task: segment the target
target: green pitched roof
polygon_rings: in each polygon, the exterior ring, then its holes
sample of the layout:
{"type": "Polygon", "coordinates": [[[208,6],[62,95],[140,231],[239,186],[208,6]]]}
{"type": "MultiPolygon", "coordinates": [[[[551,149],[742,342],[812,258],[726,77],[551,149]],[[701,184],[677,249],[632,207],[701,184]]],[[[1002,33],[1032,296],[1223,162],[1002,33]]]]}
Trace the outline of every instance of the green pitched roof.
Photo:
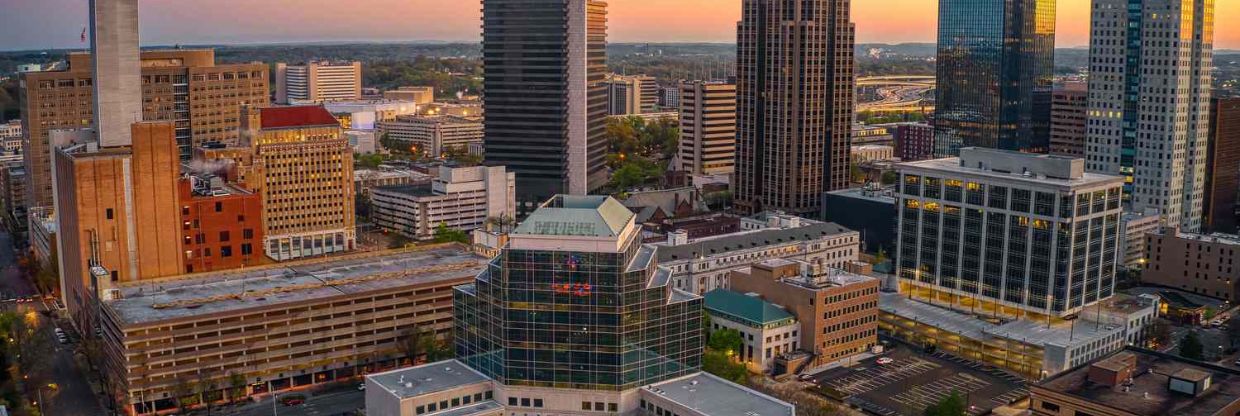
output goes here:
{"type": "Polygon", "coordinates": [[[610,196],[586,196],[558,195],[543,204],[518,225],[512,234],[606,237],[614,237],[619,235],[630,220],[636,215],[610,196]]]}
{"type": "Polygon", "coordinates": [[[704,294],[705,307],[712,312],[717,312],[746,320],[755,325],[763,325],[794,318],[789,312],[756,296],[750,296],[724,289],[716,289],[704,294]]]}

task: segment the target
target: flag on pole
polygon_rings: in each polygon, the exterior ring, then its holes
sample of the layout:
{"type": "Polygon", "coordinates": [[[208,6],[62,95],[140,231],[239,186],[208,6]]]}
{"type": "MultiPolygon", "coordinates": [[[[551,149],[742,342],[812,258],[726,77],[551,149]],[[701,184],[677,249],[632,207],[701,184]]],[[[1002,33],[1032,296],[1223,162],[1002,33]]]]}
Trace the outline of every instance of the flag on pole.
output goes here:
{"type": "Polygon", "coordinates": [[[87,31],[86,27],[83,27],[80,38],[82,43],[85,43],[87,40],[87,31]]]}

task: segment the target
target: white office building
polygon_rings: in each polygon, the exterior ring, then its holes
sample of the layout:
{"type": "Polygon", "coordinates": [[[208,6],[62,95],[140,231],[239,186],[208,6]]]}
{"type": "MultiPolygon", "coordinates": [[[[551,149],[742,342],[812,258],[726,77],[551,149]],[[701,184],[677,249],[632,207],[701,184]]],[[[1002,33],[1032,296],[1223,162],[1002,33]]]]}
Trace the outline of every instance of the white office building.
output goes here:
{"type": "Polygon", "coordinates": [[[388,139],[399,142],[411,149],[433,157],[438,157],[444,154],[450,149],[465,149],[470,152],[483,142],[484,124],[478,119],[448,115],[410,115],[399,116],[394,120],[379,123],[380,136],[387,135],[388,139]]]}
{"type": "Polygon", "coordinates": [[[276,92],[276,102],[280,104],[288,104],[300,102],[322,103],[336,101],[359,100],[361,96],[362,67],[360,62],[341,62],[314,61],[293,66],[277,62],[275,70],[276,92]]]}
{"type": "Polygon", "coordinates": [[[436,228],[442,223],[452,229],[467,231],[483,227],[488,217],[515,216],[515,175],[501,166],[452,167],[441,166],[437,177],[428,185],[403,185],[373,188],[371,195],[374,223],[382,228],[418,240],[432,239],[436,228]]]}

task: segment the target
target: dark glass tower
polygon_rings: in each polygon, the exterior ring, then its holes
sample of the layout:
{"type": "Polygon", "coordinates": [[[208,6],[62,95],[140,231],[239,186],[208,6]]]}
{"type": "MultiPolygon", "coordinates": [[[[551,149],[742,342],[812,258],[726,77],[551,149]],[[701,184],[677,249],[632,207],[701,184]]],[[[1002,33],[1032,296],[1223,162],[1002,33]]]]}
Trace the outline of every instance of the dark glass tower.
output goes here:
{"type": "Polygon", "coordinates": [[[607,114],[606,65],[606,2],[593,0],[483,0],[483,35],[485,156],[488,162],[505,165],[515,172],[523,208],[531,208],[555,194],[565,193],[582,195],[605,184],[608,178],[605,163],[604,122],[607,114]]]}
{"type": "Polygon", "coordinates": [[[635,224],[633,213],[608,196],[561,196],[544,203],[513,232],[509,243],[472,285],[458,286],[454,296],[456,356],[460,361],[506,385],[621,391],[692,373],[699,368],[704,340],[701,335],[702,300],[698,297],[671,289],[669,270],[658,270],[654,247],[642,246],[640,227],[635,224]]]}
{"type": "Polygon", "coordinates": [[[751,213],[766,210],[779,210],[798,215],[818,215],[822,192],[848,187],[850,138],[854,106],[854,27],[850,20],[850,0],[744,0],[738,29],[737,86],[736,205],[742,212],[751,213]]]}
{"type": "Polygon", "coordinates": [[[1041,153],[1049,152],[1049,132],[1054,59],[1056,0],[940,0],[937,60],[937,86],[935,119],[936,157],[957,156],[960,148],[972,146],[1041,153]]]}

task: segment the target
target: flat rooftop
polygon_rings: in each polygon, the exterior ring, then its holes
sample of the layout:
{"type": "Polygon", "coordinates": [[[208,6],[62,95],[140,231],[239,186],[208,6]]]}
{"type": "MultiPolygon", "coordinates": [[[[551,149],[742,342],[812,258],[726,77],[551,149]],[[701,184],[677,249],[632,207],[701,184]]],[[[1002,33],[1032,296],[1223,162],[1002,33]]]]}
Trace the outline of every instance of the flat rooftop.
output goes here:
{"type": "Polygon", "coordinates": [[[1094,323],[1081,318],[1069,323],[1058,323],[1048,328],[1045,321],[1018,319],[999,324],[991,323],[968,314],[910,299],[898,293],[880,292],[879,307],[881,311],[916,320],[918,322],[972,339],[983,340],[993,337],[1010,339],[1032,345],[1051,345],[1069,346],[1082,345],[1103,338],[1114,331],[1122,329],[1122,324],[1094,323]]]}
{"type": "Polygon", "coordinates": [[[961,157],[934,159],[896,164],[901,169],[921,169],[958,175],[1010,180],[1035,184],[1069,187],[1074,187],[1114,183],[1119,184],[1123,182],[1123,177],[1086,172],[1083,167],[1083,160],[1059,156],[1039,154],[1030,154],[992,149],[964,148],[961,152],[961,157]]]}
{"type": "Polygon", "coordinates": [[[484,269],[486,260],[459,246],[447,245],[430,248],[344,256],[339,258],[311,260],[255,268],[190,275],[183,278],[131,283],[120,288],[119,299],[103,302],[125,324],[146,324],[182,318],[271,307],[284,303],[306,301],[449,280],[472,278],[484,269]]]}
{"type": "Polygon", "coordinates": [[[810,241],[830,236],[856,232],[838,224],[829,222],[814,222],[794,228],[773,228],[738,232],[701,238],[682,245],[671,246],[664,243],[656,243],[660,263],[725,254],[730,251],[803,241],[810,241]]]}
{"type": "Polygon", "coordinates": [[[425,364],[418,366],[394,370],[382,373],[367,375],[366,379],[373,382],[400,399],[410,398],[453,389],[464,386],[490,381],[491,379],[454,359],[425,364]]]}
{"type": "Polygon", "coordinates": [[[652,394],[697,411],[701,414],[713,416],[794,416],[796,407],[783,401],[748,388],[727,381],[704,372],[643,387],[643,394],[652,394]]]}
{"type": "Polygon", "coordinates": [[[1083,365],[1055,376],[1038,384],[1039,388],[1079,398],[1136,415],[1162,416],[1166,415],[1185,416],[1198,416],[1215,415],[1240,399],[1240,372],[1219,366],[1187,360],[1161,353],[1130,347],[1114,354],[1133,354],[1136,358],[1136,369],[1133,373],[1132,384],[1126,393],[1123,386],[1112,387],[1087,381],[1090,365],[1083,365]],[[1208,375],[1212,377],[1211,387],[1203,393],[1195,397],[1168,391],[1168,384],[1171,376],[1208,375]]]}

